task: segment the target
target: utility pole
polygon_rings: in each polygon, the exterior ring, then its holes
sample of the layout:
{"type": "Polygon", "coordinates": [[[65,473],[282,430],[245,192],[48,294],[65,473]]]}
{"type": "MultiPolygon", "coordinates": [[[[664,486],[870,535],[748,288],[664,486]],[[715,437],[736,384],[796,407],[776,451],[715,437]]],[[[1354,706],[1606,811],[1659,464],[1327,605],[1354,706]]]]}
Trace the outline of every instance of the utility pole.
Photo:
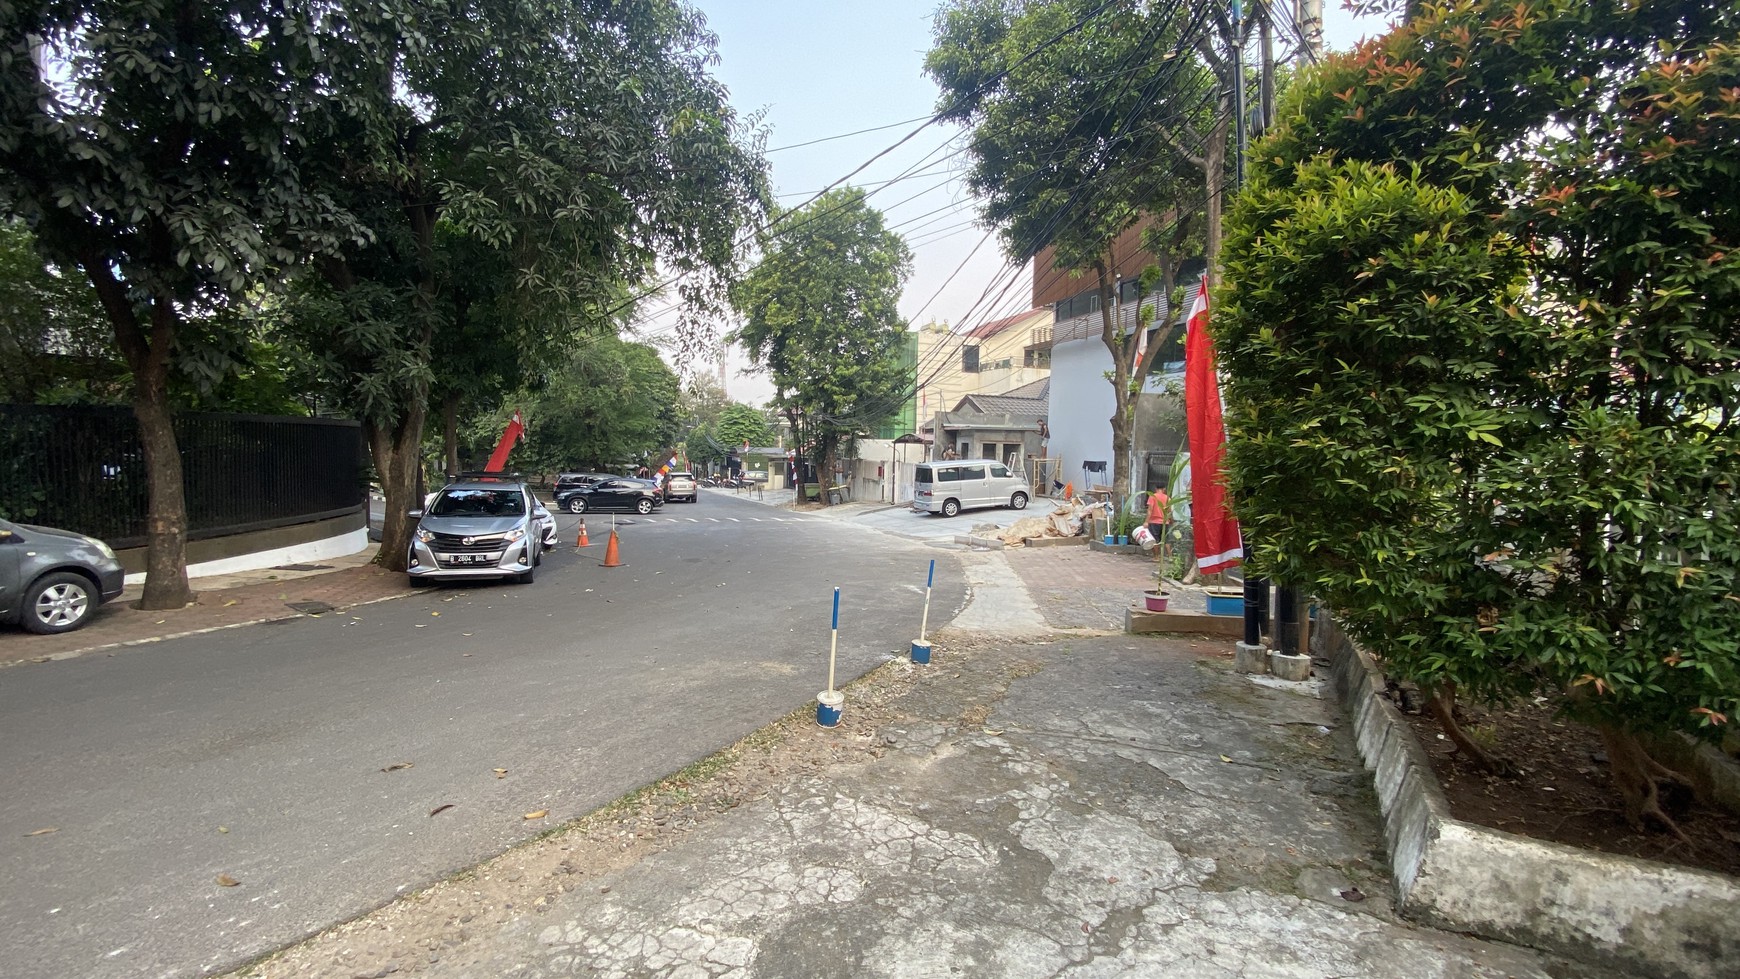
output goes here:
{"type": "Polygon", "coordinates": [[[1232,34],[1231,38],[1235,132],[1235,167],[1234,190],[1241,189],[1245,176],[1245,163],[1248,140],[1246,121],[1246,99],[1243,52],[1244,27],[1241,0],[1232,0],[1232,34]]]}
{"type": "Polygon", "coordinates": [[[1323,39],[1323,23],[1322,0],[1297,0],[1297,21],[1300,26],[1308,59],[1313,63],[1320,62],[1324,56],[1323,39]]]}
{"type": "Polygon", "coordinates": [[[1273,0],[1265,0],[1261,9],[1260,34],[1260,46],[1261,60],[1259,90],[1259,99],[1261,110],[1259,133],[1266,133],[1274,125],[1275,111],[1275,74],[1273,40],[1273,0]]]}

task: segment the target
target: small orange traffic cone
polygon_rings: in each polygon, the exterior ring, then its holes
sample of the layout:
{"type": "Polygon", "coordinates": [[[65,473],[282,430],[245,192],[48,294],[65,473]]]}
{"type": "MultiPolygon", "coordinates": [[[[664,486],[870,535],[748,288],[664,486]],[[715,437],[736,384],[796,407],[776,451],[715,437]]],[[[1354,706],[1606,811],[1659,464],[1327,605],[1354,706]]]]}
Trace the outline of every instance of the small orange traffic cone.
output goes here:
{"type": "Polygon", "coordinates": [[[590,546],[587,530],[583,518],[579,522],[578,535],[575,547],[582,548],[590,546]]]}
{"type": "Polygon", "coordinates": [[[616,531],[612,530],[608,540],[605,558],[601,563],[602,567],[611,568],[624,566],[619,558],[618,536],[616,531]]]}

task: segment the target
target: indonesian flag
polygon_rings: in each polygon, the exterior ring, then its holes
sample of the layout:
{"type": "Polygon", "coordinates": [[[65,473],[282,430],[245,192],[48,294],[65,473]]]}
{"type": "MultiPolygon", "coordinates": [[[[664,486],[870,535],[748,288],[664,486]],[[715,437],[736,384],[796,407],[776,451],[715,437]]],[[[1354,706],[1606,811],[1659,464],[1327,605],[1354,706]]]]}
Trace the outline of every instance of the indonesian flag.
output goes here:
{"type": "Polygon", "coordinates": [[[1208,333],[1209,299],[1206,274],[1201,281],[1187,321],[1185,397],[1191,459],[1192,527],[1199,570],[1205,574],[1220,572],[1241,562],[1242,542],[1238,524],[1228,508],[1222,470],[1226,441],[1213,345],[1208,333]]]}
{"type": "Polygon", "coordinates": [[[514,445],[523,437],[524,427],[520,412],[516,410],[504,431],[485,468],[486,472],[501,472],[514,445]]]}

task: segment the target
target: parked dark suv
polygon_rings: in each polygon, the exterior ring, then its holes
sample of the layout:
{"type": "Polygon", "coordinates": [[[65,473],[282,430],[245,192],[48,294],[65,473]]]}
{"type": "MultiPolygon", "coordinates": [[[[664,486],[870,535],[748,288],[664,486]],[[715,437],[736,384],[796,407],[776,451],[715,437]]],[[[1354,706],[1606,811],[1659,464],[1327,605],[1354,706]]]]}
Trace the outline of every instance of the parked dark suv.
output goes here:
{"type": "Polygon", "coordinates": [[[0,623],[18,624],[33,633],[50,634],[67,632],[85,625],[98,606],[121,595],[125,574],[107,543],[72,532],[0,520],[0,623]]]}

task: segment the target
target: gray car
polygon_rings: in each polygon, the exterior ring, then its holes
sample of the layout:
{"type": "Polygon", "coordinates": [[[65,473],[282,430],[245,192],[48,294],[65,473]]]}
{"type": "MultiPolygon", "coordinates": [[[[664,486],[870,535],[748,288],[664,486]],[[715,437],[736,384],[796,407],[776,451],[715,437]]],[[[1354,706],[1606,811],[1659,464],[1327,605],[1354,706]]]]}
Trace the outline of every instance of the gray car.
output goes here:
{"type": "Polygon", "coordinates": [[[532,582],[554,522],[523,483],[509,478],[483,477],[456,481],[443,488],[423,510],[410,511],[409,517],[418,521],[408,557],[409,581],[414,585],[435,581],[510,577],[523,584],[532,582]]]}
{"type": "Polygon", "coordinates": [[[121,595],[125,575],[110,546],[99,540],[67,531],[0,520],[0,623],[17,624],[36,634],[66,633],[87,623],[98,606],[121,595]]]}

